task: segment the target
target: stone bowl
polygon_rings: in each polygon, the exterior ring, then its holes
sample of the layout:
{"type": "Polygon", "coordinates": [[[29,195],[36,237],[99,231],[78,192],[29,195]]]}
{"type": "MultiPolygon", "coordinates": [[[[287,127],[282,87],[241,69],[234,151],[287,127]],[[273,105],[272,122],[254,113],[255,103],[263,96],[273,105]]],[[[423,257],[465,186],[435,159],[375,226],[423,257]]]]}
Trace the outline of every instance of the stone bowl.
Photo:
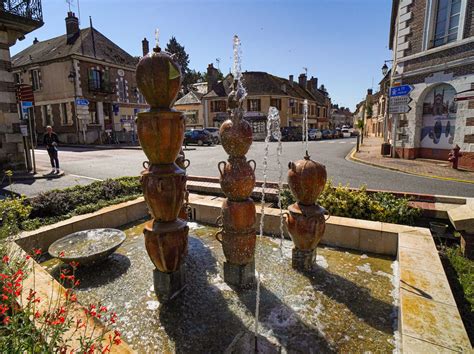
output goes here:
{"type": "Polygon", "coordinates": [[[49,247],[48,251],[51,256],[59,259],[66,263],[75,262],[82,266],[88,266],[102,261],[116,251],[125,240],[126,236],[124,232],[120,230],[109,228],[103,228],[99,229],[93,229],[76,232],[68,235],[56,241],[49,247]]]}

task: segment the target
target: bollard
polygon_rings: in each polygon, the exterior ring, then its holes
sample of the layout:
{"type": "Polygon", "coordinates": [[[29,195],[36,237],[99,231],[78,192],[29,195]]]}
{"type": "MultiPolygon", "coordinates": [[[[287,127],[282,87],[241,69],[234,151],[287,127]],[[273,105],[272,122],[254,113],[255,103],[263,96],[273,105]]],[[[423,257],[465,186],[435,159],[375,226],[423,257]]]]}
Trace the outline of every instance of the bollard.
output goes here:
{"type": "Polygon", "coordinates": [[[356,152],[359,152],[360,146],[360,136],[358,133],[357,137],[356,150],[356,152]]]}

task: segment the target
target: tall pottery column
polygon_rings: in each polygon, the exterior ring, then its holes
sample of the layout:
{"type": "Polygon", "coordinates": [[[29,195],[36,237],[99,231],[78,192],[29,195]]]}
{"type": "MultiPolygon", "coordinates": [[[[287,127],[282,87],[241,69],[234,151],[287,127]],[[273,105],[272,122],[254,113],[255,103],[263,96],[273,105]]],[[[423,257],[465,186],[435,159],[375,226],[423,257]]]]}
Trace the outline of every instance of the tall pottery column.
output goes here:
{"type": "Polygon", "coordinates": [[[221,187],[227,198],[223,201],[221,223],[222,228],[216,235],[217,240],[221,242],[226,260],[224,264],[224,279],[228,284],[240,287],[246,287],[254,283],[255,275],[255,265],[254,258],[256,239],[255,225],[256,221],[256,211],[254,203],[250,197],[255,185],[255,169],[256,165],[254,160],[247,161],[246,155],[252,143],[253,138],[251,126],[243,117],[242,101],[238,87],[238,80],[234,80],[234,90],[229,94],[228,106],[232,116],[221,125],[220,132],[222,146],[229,156],[228,160],[219,162],[220,181],[221,187]]]}
{"type": "Polygon", "coordinates": [[[146,224],[144,231],[146,251],[156,268],[153,272],[155,293],[160,301],[165,302],[176,296],[185,287],[185,257],[187,253],[188,239],[188,227],[185,221],[177,217],[181,211],[185,194],[186,176],[185,171],[175,163],[178,157],[184,138],[185,122],[183,114],[170,108],[174,102],[181,86],[181,73],[178,65],[169,54],[156,47],[154,51],[141,59],[136,70],[137,85],[151,107],[150,111],[138,114],[137,125],[138,137],[143,150],[149,161],[144,163],[145,170],[141,172],[141,182],[146,202],[153,219],[146,224]]]}
{"type": "Polygon", "coordinates": [[[310,159],[307,151],[304,159],[289,163],[288,180],[288,184],[297,202],[289,206],[286,220],[287,228],[295,246],[292,251],[292,267],[302,271],[311,270],[315,262],[316,254],[316,248],[324,233],[327,211],[316,203],[318,197],[324,188],[327,178],[327,174],[325,166],[310,159]]]}

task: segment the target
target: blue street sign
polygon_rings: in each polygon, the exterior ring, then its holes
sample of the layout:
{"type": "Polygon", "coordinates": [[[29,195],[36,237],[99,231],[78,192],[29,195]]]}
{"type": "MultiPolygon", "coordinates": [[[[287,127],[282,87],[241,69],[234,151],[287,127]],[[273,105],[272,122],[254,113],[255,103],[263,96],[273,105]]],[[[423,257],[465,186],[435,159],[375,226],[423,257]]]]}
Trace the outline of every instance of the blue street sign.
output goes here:
{"type": "Polygon", "coordinates": [[[33,102],[31,101],[22,101],[21,104],[22,109],[26,109],[31,107],[33,106],[33,102]]]}
{"type": "Polygon", "coordinates": [[[409,94],[412,90],[414,88],[410,85],[400,85],[402,86],[391,87],[390,90],[390,97],[394,97],[405,96],[409,94]]]}
{"type": "Polygon", "coordinates": [[[86,106],[90,103],[89,102],[87,99],[83,98],[77,98],[76,100],[76,104],[79,106],[86,106]]]}

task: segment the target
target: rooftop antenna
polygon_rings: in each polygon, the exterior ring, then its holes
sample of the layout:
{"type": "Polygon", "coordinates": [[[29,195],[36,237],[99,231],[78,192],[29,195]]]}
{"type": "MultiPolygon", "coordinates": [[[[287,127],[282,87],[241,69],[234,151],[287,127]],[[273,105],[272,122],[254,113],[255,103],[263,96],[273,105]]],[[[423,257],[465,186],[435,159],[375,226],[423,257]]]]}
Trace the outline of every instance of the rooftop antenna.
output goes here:
{"type": "Polygon", "coordinates": [[[221,59],[219,58],[214,59],[216,60],[218,70],[220,70],[220,63],[221,59]]]}
{"type": "Polygon", "coordinates": [[[305,74],[307,77],[308,68],[307,67],[303,67],[304,72],[305,70],[305,74]]]}
{"type": "MultiPolygon", "coordinates": [[[[84,55],[84,49],[83,45],[82,32],[80,28],[81,21],[80,8],[79,0],[77,0],[78,18],[79,28],[79,32],[81,47],[81,54],[84,55]]],[[[74,0],[68,0],[72,2],[74,0]]]]}
{"type": "Polygon", "coordinates": [[[71,7],[73,4],[73,0],[66,0],[66,4],[67,3],[69,8],[69,12],[71,12],[71,7]]]}

